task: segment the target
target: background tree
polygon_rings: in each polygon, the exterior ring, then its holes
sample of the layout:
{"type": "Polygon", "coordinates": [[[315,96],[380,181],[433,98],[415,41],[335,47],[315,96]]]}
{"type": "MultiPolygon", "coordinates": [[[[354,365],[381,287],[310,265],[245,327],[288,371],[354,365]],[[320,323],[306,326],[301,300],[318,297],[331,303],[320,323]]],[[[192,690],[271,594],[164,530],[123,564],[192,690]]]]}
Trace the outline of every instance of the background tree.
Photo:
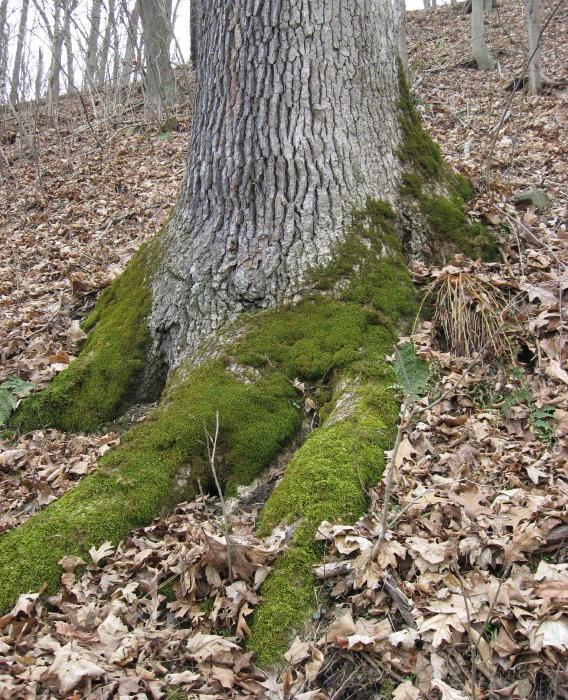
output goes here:
{"type": "Polygon", "coordinates": [[[8,51],[9,35],[7,18],[8,20],[8,0],[0,0],[0,96],[4,97],[4,93],[7,87],[8,67],[8,51]]]}
{"type": "Polygon", "coordinates": [[[102,0],[93,0],[90,13],[90,29],[86,49],[85,70],[83,84],[83,89],[88,88],[93,89],[96,81],[98,58],[98,44],[100,33],[101,10],[102,0]]]}
{"type": "Polygon", "coordinates": [[[385,358],[418,309],[402,249],[424,255],[459,249],[473,256],[491,254],[492,243],[481,228],[468,225],[461,207],[469,186],[444,165],[439,151],[422,130],[397,57],[397,32],[391,3],[372,0],[276,0],[261,3],[208,0],[203,19],[191,139],[185,176],[174,212],[161,234],[136,254],[123,274],[105,291],[83,326],[89,335],[76,362],[58,375],[49,388],[24,402],[13,421],[21,430],[37,425],[89,430],[120,413],[129,402],[162,394],[159,408],[122,438],[121,447],[105,456],[100,469],[28,522],[0,539],[0,606],[5,609],[21,589],[47,582],[56,587],[61,557],[107,539],[115,541],[171,504],[195,494],[198,488],[214,488],[204,448],[204,430],[219,413],[218,475],[227,494],[256,478],[288,445],[301,443],[262,513],[262,533],[284,520],[294,526],[291,545],[263,587],[264,602],[256,614],[251,643],[262,662],[272,661],[285,646],[290,628],[301,623],[313,604],[312,566],[322,554],[314,535],[322,519],[351,519],[365,511],[365,489],[378,479],[396,432],[398,402],[391,389],[394,378],[385,358]],[[318,419],[304,418],[319,404],[318,419]]]}
{"type": "Polygon", "coordinates": [[[493,68],[494,64],[485,40],[484,17],[484,0],[472,0],[471,25],[471,47],[474,58],[477,64],[478,69],[483,70],[489,70],[493,68]]]}
{"type": "Polygon", "coordinates": [[[14,105],[19,101],[20,93],[20,86],[22,75],[22,57],[28,18],[29,4],[29,0],[22,0],[18,30],[16,47],[13,66],[10,90],[10,100],[14,105]]]}
{"type": "Polygon", "coordinates": [[[141,63],[141,43],[139,34],[140,14],[140,0],[136,0],[134,4],[131,12],[129,12],[125,0],[123,0],[122,7],[123,14],[126,18],[126,45],[124,53],[123,66],[121,76],[121,83],[124,85],[128,84],[139,72],[139,67],[141,63]]]}
{"type": "Polygon", "coordinates": [[[62,50],[64,37],[62,23],[62,15],[63,5],[62,0],[54,0],[54,14],[53,27],[51,33],[51,60],[48,81],[48,114],[50,118],[55,118],[55,105],[60,93],[60,79],[62,63],[62,50]]]}
{"type": "Polygon", "coordinates": [[[201,20],[202,4],[201,0],[191,0],[190,5],[190,33],[191,61],[194,68],[196,68],[199,49],[199,43],[201,31],[201,20]]]}
{"type": "Polygon", "coordinates": [[[540,36],[540,5],[539,0],[525,0],[524,4],[526,16],[528,35],[528,49],[529,61],[527,69],[528,77],[528,90],[529,94],[536,95],[540,93],[542,85],[542,80],[540,64],[541,63],[540,36]]]}
{"type": "Polygon", "coordinates": [[[145,74],[144,78],[146,106],[149,111],[160,117],[166,109],[175,102],[177,93],[176,81],[170,58],[170,49],[172,37],[172,29],[170,20],[171,4],[167,4],[162,0],[140,0],[140,15],[142,24],[145,65],[145,74]]]}
{"type": "Polygon", "coordinates": [[[78,0],[65,0],[64,6],[63,32],[66,54],[66,85],[68,94],[74,87],[74,72],[73,39],[71,30],[73,15],[77,7],[78,0]]]}

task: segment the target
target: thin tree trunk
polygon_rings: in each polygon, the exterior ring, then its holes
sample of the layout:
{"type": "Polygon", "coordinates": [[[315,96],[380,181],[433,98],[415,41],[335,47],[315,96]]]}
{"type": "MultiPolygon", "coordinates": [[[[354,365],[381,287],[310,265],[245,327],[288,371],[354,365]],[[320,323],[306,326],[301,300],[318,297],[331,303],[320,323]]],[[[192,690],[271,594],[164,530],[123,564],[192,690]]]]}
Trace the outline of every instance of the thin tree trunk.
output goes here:
{"type": "Polygon", "coordinates": [[[471,47],[474,58],[476,61],[478,69],[483,70],[489,70],[493,68],[493,61],[490,54],[485,40],[484,25],[484,19],[483,4],[484,0],[472,0],[471,37],[471,47]]]}
{"type": "Polygon", "coordinates": [[[7,20],[8,0],[1,0],[0,3],[0,97],[5,97],[7,90],[8,68],[8,38],[9,34],[7,20]]]}
{"type": "Polygon", "coordinates": [[[97,71],[98,57],[98,43],[101,15],[101,8],[102,0],[93,0],[91,8],[90,23],[90,30],[87,44],[85,74],[83,84],[83,88],[93,88],[95,83],[97,71]]]}
{"type": "Polygon", "coordinates": [[[20,93],[20,86],[22,74],[22,55],[26,31],[29,6],[29,0],[22,0],[15,55],[14,60],[10,90],[10,100],[13,104],[17,104],[22,96],[20,93]]]}
{"type": "Polygon", "coordinates": [[[104,84],[106,76],[111,39],[111,32],[114,19],[114,0],[107,0],[107,12],[105,28],[103,39],[99,52],[99,58],[97,70],[97,84],[104,84]]]}
{"type": "Polygon", "coordinates": [[[431,0],[423,0],[423,5],[425,10],[426,9],[430,8],[431,4],[431,0]]]}
{"type": "Polygon", "coordinates": [[[35,84],[35,96],[36,102],[40,102],[39,101],[42,95],[43,83],[43,52],[40,46],[38,52],[38,56],[36,73],[35,84]]]}
{"type": "Polygon", "coordinates": [[[172,36],[172,31],[170,23],[165,13],[166,9],[164,0],[140,0],[140,14],[142,23],[144,40],[145,72],[145,92],[147,109],[160,119],[167,108],[175,102],[177,95],[176,81],[170,59],[170,47],[172,36]]]}
{"type": "Polygon", "coordinates": [[[205,334],[241,312],[270,307],[298,291],[307,269],[329,262],[332,248],[341,238],[353,207],[362,206],[372,192],[388,199],[394,195],[398,173],[396,150],[401,130],[396,116],[398,96],[397,43],[391,4],[363,0],[355,5],[347,0],[266,2],[255,11],[253,1],[237,5],[220,0],[210,0],[203,16],[202,47],[197,79],[202,88],[194,104],[192,133],[187,173],[167,237],[167,260],[156,282],[150,328],[168,365],[176,364],[187,350],[192,350],[205,334]],[[240,49],[245,42],[269,53],[256,56],[240,49]],[[357,70],[364,63],[374,66],[372,71],[357,70]]]}
{"type": "Polygon", "coordinates": [[[541,63],[540,36],[540,5],[539,0],[525,0],[525,8],[527,20],[528,38],[528,52],[530,60],[528,66],[528,92],[532,95],[538,95],[542,87],[542,81],[540,63],[541,63]]]}
{"type": "Polygon", "coordinates": [[[73,48],[73,38],[71,32],[71,23],[72,15],[76,8],[78,0],[66,0],[65,7],[63,27],[64,27],[64,39],[66,54],[66,78],[67,92],[70,93],[75,87],[74,65],[73,48]]]}
{"type": "Polygon", "coordinates": [[[113,84],[116,86],[118,83],[120,75],[121,60],[120,43],[120,37],[118,31],[118,24],[115,12],[114,1],[110,5],[112,12],[111,18],[112,24],[112,46],[113,56],[112,79],[113,84]]]}
{"type": "Polygon", "coordinates": [[[139,70],[139,50],[140,42],[138,29],[140,18],[140,0],[136,0],[132,12],[128,12],[127,6],[123,3],[123,11],[127,18],[127,39],[123,62],[123,66],[121,78],[121,84],[126,85],[130,83],[132,76],[138,74],[139,70]]]}
{"type": "Polygon", "coordinates": [[[54,118],[55,114],[55,105],[60,92],[60,77],[63,36],[61,21],[61,0],[55,0],[54,15],[54,20],[52,36],[51,57],[50,68],[48,80],[48,114],[50,118],[54,118]]]}
{"type": "Polygon", "coordinates": [[[194,70],[196,69],[199,51],[199,43],[201,32],[201,25],[202,5],[201,0],[190,0],[190,40],[191,60],[194,70]]]}

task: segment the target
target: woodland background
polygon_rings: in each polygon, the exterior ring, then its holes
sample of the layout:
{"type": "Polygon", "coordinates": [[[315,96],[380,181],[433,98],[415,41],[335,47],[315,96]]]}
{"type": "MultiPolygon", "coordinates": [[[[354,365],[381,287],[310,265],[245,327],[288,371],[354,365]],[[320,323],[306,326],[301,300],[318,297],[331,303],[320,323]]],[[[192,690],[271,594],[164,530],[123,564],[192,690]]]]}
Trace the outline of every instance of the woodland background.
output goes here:
{"type": "MultiPolygon", "coordinates": [[[[499,263],[483,264],[458,258],[442,269],[413,264],[415,283],[437,302],[437,316],[417,324],[412,338],[418,354],[430,363],[430,397],[441,400],[408,426],[396,456],[387,545],[374,557],[385,485],[371,490],[369,513],[354,526],[325,522],[319,530],[329,549],[314,593],[317,611],[310,629],[290,646],[285,667],[267,673],[258,669],[242,646],[260,582],[286,541],[283,530],[260,542],[253,531],[260,506],[245,498],[233,503],[230,518],[242,579],[230,585],[226,578],[222,514],[217,499],[206,494],[113,547],[102,545],[87,562],[63,561],[62,591],[47,601],[37,594],[22,596],[13,611],[0,620],[0,698],[167,697],[366,698],[568,697],[568,570],[566,546],[568,539],[568,386],[566,324],[568,179],[567,7],[558,9],[543,35],[542,70],[557,82],[538,97],[508,89],[521,71],[527,49],[521,3],[505,0],[486,15],[486,38],[498,68],[478,72],[469,57],[469,17],[447,6],[407,14],[410,81],[425,125],[455,169],[468,177],[476,189],[467,214],[492,226],[504,246],[499,263]],[[491,327],[492,360],[481,362],[463,343],[481,314],[488,315],[505,308],[491,327]],[[515,194],[532,187],[547,191],[549,205],[515,204],[515,194]],[[436,326],[454,318],[454,348],[437,344],[436,326]]],[[[2,107],[0,142],[0,381],[16,375],[40,387],[72,361],[81,332],[77,325],[135,250],[160,228],[174,203],[183,170],[193,91],[193,73],[185,64],[175,69],[181,98],[157,119],[146,109],[137,82],[122,90],[103,84],[84,96],[63,97],[50,117],[46,98],[26,103],[15,115],[2,107]]],[[[7,430],[0,436],[0,532],[6,532],[58,497],[96,467],[97,458],[118,442],[126,424],[145,418],[143,407],[95,435],[66,435],[50,429],[17,436],[7,430]]],[[[542,0],[541,15],[545,19],[557,4],[542,0]]]]}

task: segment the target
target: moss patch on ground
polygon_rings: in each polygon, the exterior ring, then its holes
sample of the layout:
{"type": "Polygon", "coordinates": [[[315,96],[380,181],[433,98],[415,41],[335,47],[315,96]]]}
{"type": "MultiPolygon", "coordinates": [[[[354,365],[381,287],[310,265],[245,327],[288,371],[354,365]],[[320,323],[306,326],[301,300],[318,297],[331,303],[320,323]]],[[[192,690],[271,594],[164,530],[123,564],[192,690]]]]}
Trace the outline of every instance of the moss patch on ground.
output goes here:
{"type": "Polygon", "coordinates": [[[138,381],[145,364],[148,335],[146,321],[150,307],[150,298],[148,272],[152,246],[144,245],[133,257],[123,273],[101,295],[93,311],[84,322],[83,329],[90,332],[76,361],[56,376],[46,389],[31,396],[22,402],[11,422],[14,427],[25,431],[38,428],[53,427],[68,431],[94,430],[104,422],[116,418],[138,389],[138,381]]]}
{"type": "MultiPolygon", "coordinates": [[[[385,388],[379,391],[374,383],[365,393],[373,396],[371,403],[361,401],[351,416],[316,430],[299,450],[288,467],[282,480],[269,499],[263,513],[260,528],[261,534],[266,534],[279,523],[299,523],[290,547],[277,561],[273,572],[262,588],[263,601],[255,613],[249,645],[261,665],[269,665],[277,660],[288,647],[293,630],[300,628],[314,608],[314,588],[317,584],[312,568],[321,558],[324,546],[315,540],[316,529],[323,520],[343,519],[346,523],[354,521],[366,511],[365,489],[379,479],[384,468],[384,451],[391,446],[396,434],[399,404],[392,391],[385,388]]],[[[394,377],[387,377],[384,383],[385,387],[393,381],[394,377]]]]}

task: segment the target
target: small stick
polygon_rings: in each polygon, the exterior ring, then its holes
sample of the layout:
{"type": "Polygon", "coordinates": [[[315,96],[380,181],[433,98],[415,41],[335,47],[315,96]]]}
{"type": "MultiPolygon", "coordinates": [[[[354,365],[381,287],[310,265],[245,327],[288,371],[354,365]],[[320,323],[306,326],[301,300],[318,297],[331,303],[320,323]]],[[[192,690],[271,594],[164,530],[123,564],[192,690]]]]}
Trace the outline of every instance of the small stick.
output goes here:
{"type": "Polygon", "coordinates": [[[213,437],[209,433],[205,424],[204,426],[207,442],[208,457],[210,466],[214,479],[220,500],[223,514],[223,526],[227,548],[227,560],[229,580],[233,580],[231,548],[227,511],[226,505],[221,487],[217,475],[215,464],[215,459],[219,430],[219,413],[217,410],[216,415],[215,433],[213,437]]]}

